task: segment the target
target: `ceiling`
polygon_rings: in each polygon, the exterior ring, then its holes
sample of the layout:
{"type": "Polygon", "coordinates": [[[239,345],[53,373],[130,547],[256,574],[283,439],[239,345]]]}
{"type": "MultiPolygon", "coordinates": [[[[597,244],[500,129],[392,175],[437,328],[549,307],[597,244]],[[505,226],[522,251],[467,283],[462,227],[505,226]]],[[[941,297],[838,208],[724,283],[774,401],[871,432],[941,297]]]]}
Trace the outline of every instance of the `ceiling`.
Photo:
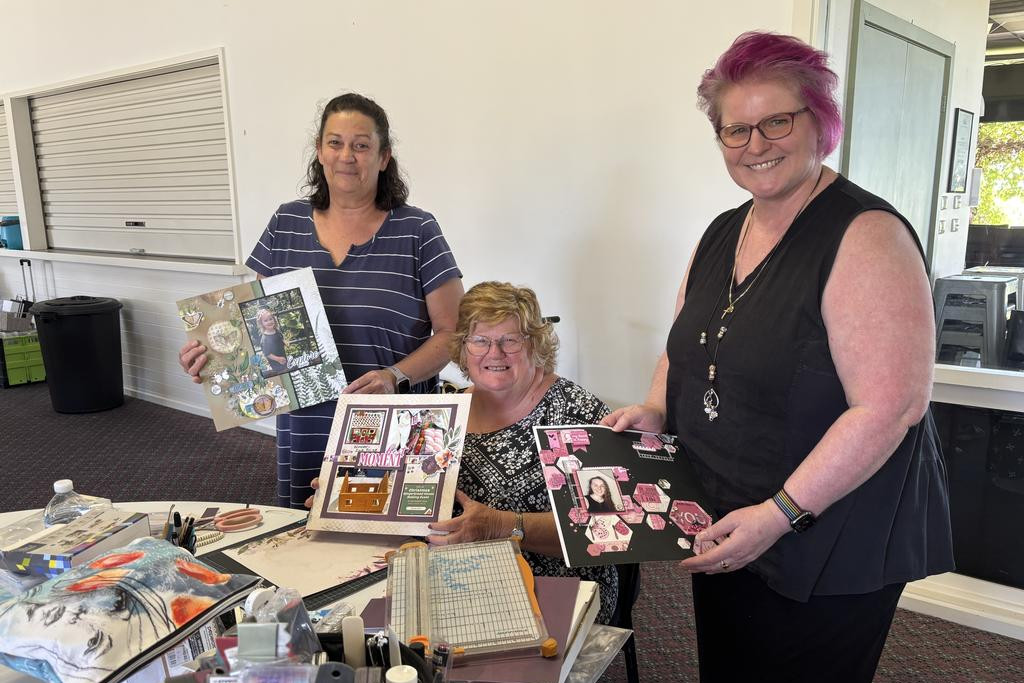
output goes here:
{"type": "Polygon", "coordinates": [[[986,64],[1009,63],[1018,63],[1024,61],[1024,0],[991,0],[989,6],[989,29],[986,47],[986,64]]]}

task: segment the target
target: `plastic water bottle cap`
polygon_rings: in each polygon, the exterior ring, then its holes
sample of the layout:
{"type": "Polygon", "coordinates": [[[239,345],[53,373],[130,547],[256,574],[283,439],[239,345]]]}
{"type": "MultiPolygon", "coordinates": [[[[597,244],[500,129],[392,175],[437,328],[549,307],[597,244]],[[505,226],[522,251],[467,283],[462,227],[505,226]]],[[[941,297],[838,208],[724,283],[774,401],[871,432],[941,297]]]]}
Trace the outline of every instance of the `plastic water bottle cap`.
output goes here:
{"type": "Polygon", "coordinates": [[[67,493],[73,491],[73,481],[69,479],[63,479],[54,482],[53,488],[56,493],[67,493]]]}
{"type": "Polygon", "coordinates": [[[418,675],[417,671],[414,667],[407,665],[398,665],[388,669],[385,674],[387,683],[413,683],[418,680],[418,675]]]}

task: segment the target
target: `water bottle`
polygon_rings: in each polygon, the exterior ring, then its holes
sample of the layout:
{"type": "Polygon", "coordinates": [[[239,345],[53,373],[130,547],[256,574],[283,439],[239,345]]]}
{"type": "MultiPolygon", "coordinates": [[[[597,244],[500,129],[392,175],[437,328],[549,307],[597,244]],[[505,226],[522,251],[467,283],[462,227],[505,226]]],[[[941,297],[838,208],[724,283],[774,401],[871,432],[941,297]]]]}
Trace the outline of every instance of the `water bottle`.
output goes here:
{"type": "Polygon", "coordinates": [[[53,487],[55,494],[44,509],[44,523],[47,527],[57,524],[62,524],[70,522],[92,509],[99,507],[110,507],[112,503],[108,499],[84,495],[77,493],[73,490],[73,482],[69,478],[55,481],[53,487]]]}

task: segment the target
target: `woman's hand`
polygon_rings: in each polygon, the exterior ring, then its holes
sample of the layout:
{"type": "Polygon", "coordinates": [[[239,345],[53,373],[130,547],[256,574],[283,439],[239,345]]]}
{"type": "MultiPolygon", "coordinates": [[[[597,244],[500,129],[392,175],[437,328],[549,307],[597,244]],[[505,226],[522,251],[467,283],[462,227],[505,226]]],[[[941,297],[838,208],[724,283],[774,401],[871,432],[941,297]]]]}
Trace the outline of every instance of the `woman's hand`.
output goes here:
{"type": "Polygon", "coordinates": [[[396,378],[391,372],[385,369],[381,369],[365,373],[347,385],[342,393],[349,394],[391,394],[395,393],[396,385],[396,378]]]}
{"type": "Polygon", "coordinates": [[[179,362],[186,373],[192,376],[192,381],[196,383],[202,383],[203,379],[200,375],[200,371],[207,362],[206,347],[201,345],[197,340],[191,340],[182,347],[179,352],[179,362]]]}
{"type": "Polygon", "coordinates": [[[446,531],[448,535],[429,535],[426,540],[433,545],[446,545],[501,538],[507,537],[515,521],[508,518],[514,513],[499,511],[482,504],[470,498],[460,490],[456,490],[455,499],[463,508],[463,514],[451,520],[429,524],[429,528],[438,531],[446,531]]]}
{"type": "Polygon", "coordinates": [[[600,425],[611,427],[613,431],[620,432],[626,429],[633,429],[647,432],[660,433],[665,429],[665,412],[658,407],[650,404],[634,404],[614,411],[601,420],[600,425]]]}
{"type": "MultiPolygon", "coordinates": [[[[311,509],[314,501],[315,494],[310,496],[305,500],[304,505],[306,509],[311,509]]],[[[317,477],[310,482],[310,486],[316,491],[319,487],[319,478],[317,477]]]]}
{"type": "Polygon", "coordinates": [[[694,548],[699,554],[682,562],[681,566],[691,573],[700,572],[710,574],[736,570],[754,561],[791,529],[787,519],[771,499],[760,504],[737,509],[695,536],[694,548]],[[712,542],[719,544],[706,552],[698,552],[702,545],[712,542]]]}
{"type": "Polygon", "coordinates": [[[394,375],[389,371],[385,369],[381,369],[368,372],[362,375],[358,378],[347,385],[342,393],[351,394],[391,394],[395,393],[397,381],[394,375]]]}

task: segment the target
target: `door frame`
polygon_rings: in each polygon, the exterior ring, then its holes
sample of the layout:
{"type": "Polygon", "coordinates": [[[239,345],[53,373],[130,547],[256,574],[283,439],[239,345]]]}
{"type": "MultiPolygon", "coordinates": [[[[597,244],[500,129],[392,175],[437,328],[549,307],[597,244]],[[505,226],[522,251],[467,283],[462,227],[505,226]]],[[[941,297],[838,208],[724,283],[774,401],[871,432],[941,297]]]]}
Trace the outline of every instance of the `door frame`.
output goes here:
{"type": "MultiPolygon", "coordinates": [[[[944,57],[945,62],[941,97],[940,120],[933,177],[933,189],[928,228],[924,233],[927,237],[923,246],[930,271],[933,262],[936,233],[936,218],[938,211],[938,198],[942,193],[942,167],[947,154],[946,144],[951,80],[955,57],[955,45],[923,29],[862,0],[853,0],[852,19],[850,26],[850,46],[847,62],[843,120],[851,123],[855,105],[856,69],[859,49],[863,32],[868,27],[887,33],[944,57]]],[[[844,175],[848,175],[849,171],[852,125],[844,125],[841,153],[840,171],[844,175]]]]}

